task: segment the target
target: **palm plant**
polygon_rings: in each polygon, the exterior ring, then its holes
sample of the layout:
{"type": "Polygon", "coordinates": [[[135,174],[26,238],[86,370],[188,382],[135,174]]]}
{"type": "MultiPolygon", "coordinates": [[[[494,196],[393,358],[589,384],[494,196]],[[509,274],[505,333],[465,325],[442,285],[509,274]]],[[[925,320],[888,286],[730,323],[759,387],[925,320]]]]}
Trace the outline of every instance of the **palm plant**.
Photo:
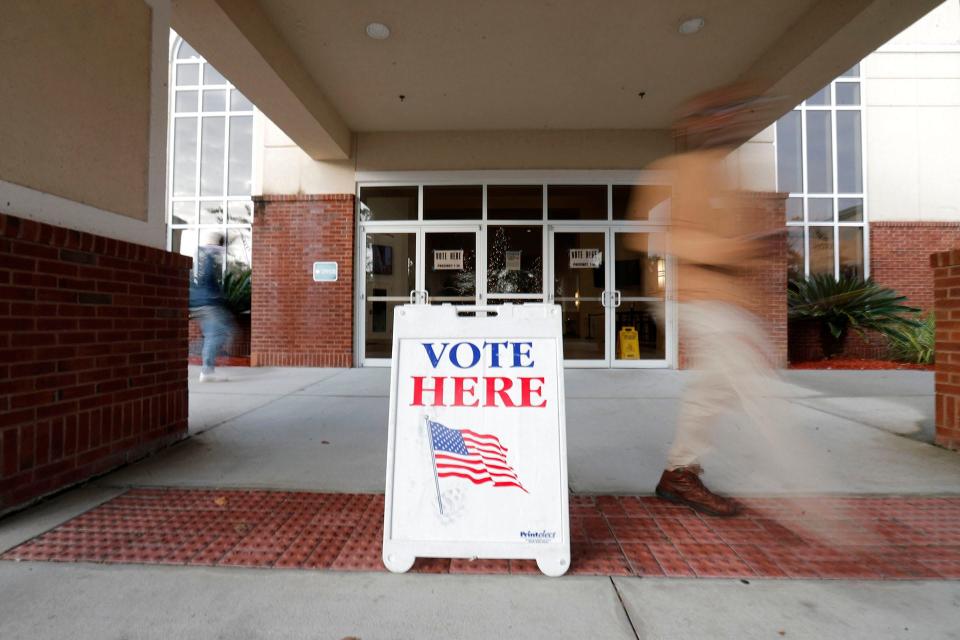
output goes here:
{"type": "Polygon", "coordinates": [[[251,268],[242,266],[235,266],[226,270],[221,285],[221,290],[225,305],[236,317],[251,313],[251,268]]]}
{"type": "Polygon", "coordinates": [[[828,274],[812,275],[805,280],[797,279],[791,281],[788,290],[788,316],[791,321],[805,320],[819,323],[821,347],[825,356],[829,358],[841,352],[848,332],[852,329],[862,335],[867,331],[874,331],[895,339],[905,339],[904,330],[918,327],[920,323],[914,317],[920,310],[905,305],[906,297],[871,281],[843,276],[839,280],[828,274]]]}
{"type": "Polygon", "coordinates": [[[890,337],[890,344],[892,355],[898,360],[919,364],[933,364],[935,356],[935,319],[932,313],[920,319],[919,326],[910,329],[903,332],[903,337],[890,337]]]}

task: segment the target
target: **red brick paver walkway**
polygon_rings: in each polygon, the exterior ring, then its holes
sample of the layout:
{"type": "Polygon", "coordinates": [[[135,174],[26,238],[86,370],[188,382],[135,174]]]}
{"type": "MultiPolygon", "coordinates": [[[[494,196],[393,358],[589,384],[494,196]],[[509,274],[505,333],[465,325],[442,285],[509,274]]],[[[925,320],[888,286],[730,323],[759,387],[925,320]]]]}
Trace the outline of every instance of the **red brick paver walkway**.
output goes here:
{"type": "MultiPolygon", "coordinates": [[[[742,499],[748,509],[735,519],[701,517],[692,511],[648,497],[620,496],[571,496],[572,574],[659,576],[769,578],[960,579],[960,497],[831,497],[742,499]]],[[[383,532],[383,495],[228,490],[134,489],[5,553],[1,559],[328,569],[352,571],[383,570],[380,550],[383,532]]],[[[420,559],[413,570],[436,573],[537,573],[533,561],[420,559]]]]}

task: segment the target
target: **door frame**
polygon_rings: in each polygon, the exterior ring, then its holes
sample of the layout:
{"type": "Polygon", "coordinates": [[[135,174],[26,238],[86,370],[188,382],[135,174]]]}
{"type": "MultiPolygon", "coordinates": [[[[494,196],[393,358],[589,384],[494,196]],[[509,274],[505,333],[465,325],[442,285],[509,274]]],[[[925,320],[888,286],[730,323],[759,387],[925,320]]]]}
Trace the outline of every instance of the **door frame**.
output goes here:
{"type": "MultiPolygon", "coordinates": [[[[400,222],[398,223],[381,223],[368,227],[362,222],[360,226],[355,249],[355,272],[357,276],[357,284],[355,297],[355,323],[358,338],[356,342],[356,361],[361,366],[389,366],[392,358],[366,358],[366,304],[367,300],[366,289],[366,238],[369,233],[375,234],[380,233],[386,234],[393,233],[413,234],[415,239],[416,260],[420,262],[421,243],[419,230],[416,224],[400,222]]],[[[415,290],[422,289],[419,264],[414,281],[415,290]]],[[[390,298],[395,298],[394,302],[410,301],[410,295],[405,297],[399,296],[384,296],[390,298]]]]}
{"type": "Polygon", "coordinates": [[[600,359],[578,360],[572,360],[564,357],[564,366],[568,368],[610,368],[611,362],[610,320],[611,316],[607,301],[612,274],[610,264],[610,255],[609,250],[611,230],[609,224],[597,224],[593,221],[585,221],[580,223],[570,224],[548,224],[546,229],[548,250],[548,276],[546,285],[548,302],[554,305],[556,298],[555,284],[556,264],[556,257],[554,237],[556,233],[598,233],[603,234],[603,258],[604,286],[601,296],[601,304],[604,311],[603,325],[604,329],[604,358],[600,359]]]}
{"type": "Polygon", "coordinates": [[[545,232],[548,255],[546,290],[546,301],[553,304],[555,297],[555,251],[554,234],[583,232],[594,233],[604,233],[604,291],[603,298],[605,338],[604,359],[580,360],[564,359],[564,366],[568,368],[653,369],[676,368],[678,353],[678,327],[676,303],[676,260],[667,253],[665,264],[666,288],[664,302],[665,357],[661,359],[619,360],[615,357],[616,308],[611,300],[615,287],[615,237],[617,233],[666,233],[667,229],[663,225],[619,222],[598,224],[593,221],[574,221],[561,223],[547,223],[545,232]]]}
{"type": "MultiPolygon", "coordinates": [[[[631,369],[649,368],[653,369],[674,368],[676,361],[678,334],[678,327],[676,315],[676,272],[674,259],[668,253],[665,257],[665,289],[663,301],[664,307],[664,359],[617,360],[615,352],[616,307],[611,308],[609,329],[611,338],[610,368],[631,369]]],[[[616,291],[615,262],[616,233],[663,233],[665,242],[667,238],[667,228],[656,225],[645,225],[641,223],[625,227],[611,227],[608,239],[609,254],[611,258],[609,272],[611,290],[616,291]]],[[[646,298],[630,297],[626,301],[642,301],[646,298]]]]}
{"type": "Polygon", "coordinates": [[[357,336],[356,345],[356,362],[363,367],[372,366],[389,367],[391,362],[391,358],[367,358],[366,353],[366,277],[366,267],[365,260],[367,235],[380,233],[413,234],[415,238],[415,289],[407,296],[384,296],[392,299],[387,302],[423,302],[422,298],[412,299],[414,293],[425,291],[426,269],[426,233],[474,233],[476,246],[476,267],[475,271],[477,304],[484,304],[486,293],[486,253],[482,240],[482,225],[477,221],[426,223],[419,221],[360,222],[355,251],[355,272],[358,276],[355,296],[355,311],[357,336]]]}

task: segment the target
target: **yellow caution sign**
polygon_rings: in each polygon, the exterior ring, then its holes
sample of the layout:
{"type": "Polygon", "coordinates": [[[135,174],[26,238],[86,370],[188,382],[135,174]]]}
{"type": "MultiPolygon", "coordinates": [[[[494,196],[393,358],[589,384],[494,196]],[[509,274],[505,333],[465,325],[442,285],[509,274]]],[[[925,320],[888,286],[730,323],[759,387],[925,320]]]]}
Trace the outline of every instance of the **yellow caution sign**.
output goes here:
{"type": "Polygon", "coordinates": [[[618,342],[618,352],[617,357],[621,360],[636,360],[640,358],[638,333],[634,327],[624,327],[619,331],[618,342]]]}

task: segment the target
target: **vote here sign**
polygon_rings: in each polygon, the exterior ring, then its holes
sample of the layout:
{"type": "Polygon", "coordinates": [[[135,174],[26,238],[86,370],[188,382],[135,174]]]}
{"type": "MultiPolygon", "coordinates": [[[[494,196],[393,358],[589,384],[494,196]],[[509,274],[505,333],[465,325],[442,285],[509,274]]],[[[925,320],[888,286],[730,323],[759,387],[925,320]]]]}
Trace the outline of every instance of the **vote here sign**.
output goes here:
{"type": "Polygon", "coordinates": [[[561,575],[569,567],[569,530],[560,307],[538,304],[485,307],[481,313],[465,315],[463,307],[416,305],[399,306],[395,311],[383,558],[391,571],[407,571],[416,557],[501,558],[532,558],[547,575],[561,575]]]}

